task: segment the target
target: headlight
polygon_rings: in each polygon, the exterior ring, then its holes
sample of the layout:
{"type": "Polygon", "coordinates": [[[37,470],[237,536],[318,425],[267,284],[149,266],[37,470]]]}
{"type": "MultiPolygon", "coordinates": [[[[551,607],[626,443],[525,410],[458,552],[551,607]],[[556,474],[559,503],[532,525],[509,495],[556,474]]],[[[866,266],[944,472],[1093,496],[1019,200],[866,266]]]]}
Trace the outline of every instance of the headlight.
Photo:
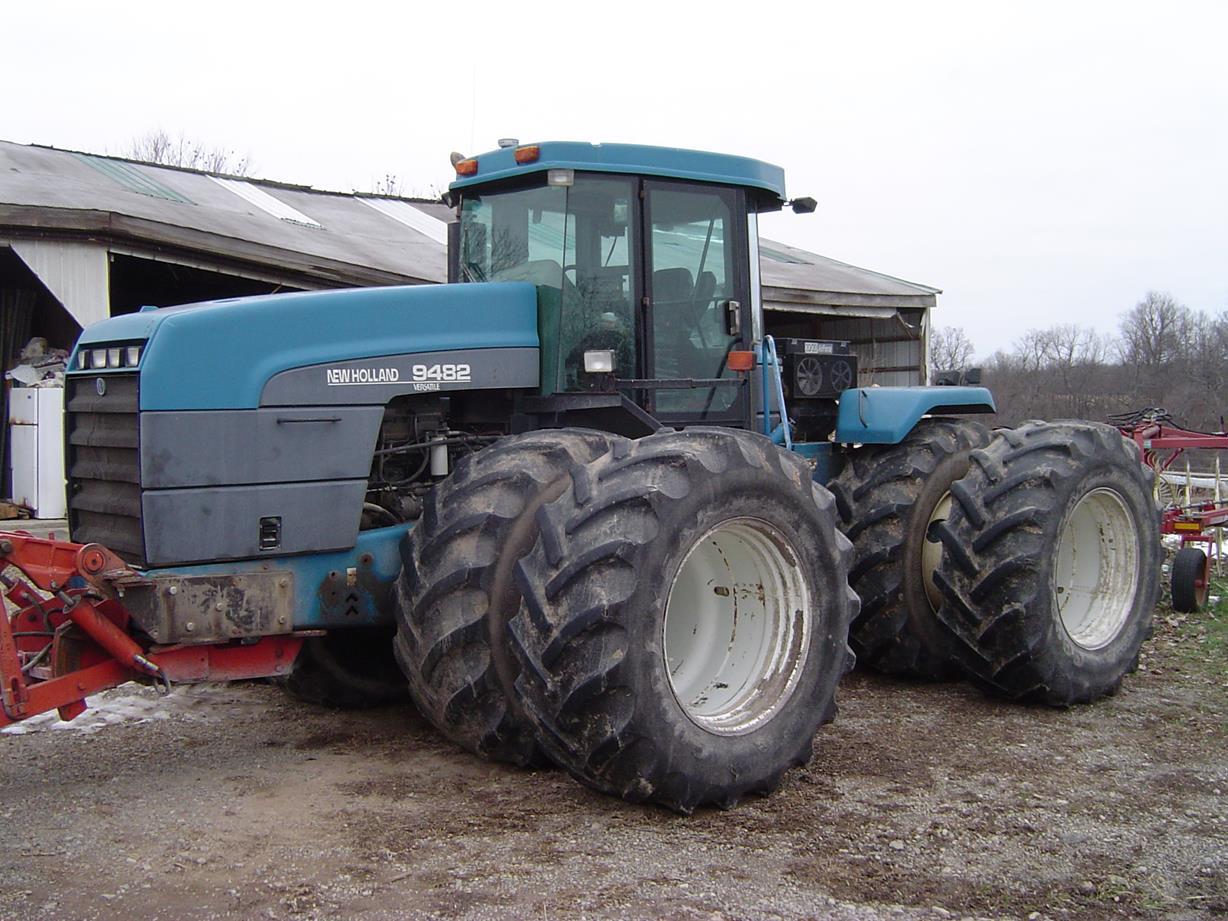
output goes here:
{"type": "Polygon", "coordinates": [[[78,366],[80,370],[99,370],[129,368],[136,368],[139,364],[143,351],[143,345],[118,345],[99,348],[89,348],[80,350],[78,358],[78,366]]]}
{"type": "Polygon", "coordinates": [[[584,362],[584,370],[589,373],[613,373],[615,360],[614,350],[594,350],[585,352],[583,356],[584,362]]]}

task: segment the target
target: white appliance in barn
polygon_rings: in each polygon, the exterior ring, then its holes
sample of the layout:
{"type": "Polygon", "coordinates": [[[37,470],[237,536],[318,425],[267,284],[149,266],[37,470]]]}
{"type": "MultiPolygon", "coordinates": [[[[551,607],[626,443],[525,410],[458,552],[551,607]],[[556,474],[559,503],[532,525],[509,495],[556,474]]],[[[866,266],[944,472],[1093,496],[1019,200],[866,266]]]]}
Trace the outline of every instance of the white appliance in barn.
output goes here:
{"type": "Polygon", "coordinates": [[[13,501],[33,509],[35,519],[59,519],[66,517],[66,487],[64,465],[64,422],[63,403],[64,389],[60,387],[13,388],[9,392],[10,453],[13,501]]]}

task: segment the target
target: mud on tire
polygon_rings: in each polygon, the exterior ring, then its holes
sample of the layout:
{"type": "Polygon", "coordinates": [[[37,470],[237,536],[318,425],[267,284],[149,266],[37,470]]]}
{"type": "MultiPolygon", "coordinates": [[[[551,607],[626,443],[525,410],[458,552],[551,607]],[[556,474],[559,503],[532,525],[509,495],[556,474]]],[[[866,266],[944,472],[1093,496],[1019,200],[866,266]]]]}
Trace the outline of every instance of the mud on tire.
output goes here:
{"type": "Polygon", "coordinates": [[[861,598],[861,608],[850,632],[850,643],[860,662],[887,673],[922,679],[942,679],[959,674],[949,635],[936,621],[937,593],[929,578],[939,545],[930,526],[935,513],[949,496],[950,485],[967,473],[971,450],[988,445],[992,436],[988,427],[968,419],[934,418],[922,420],[900,444],[854,450],[847,465],[829,485],[836,500],[842,530],[853,543],[855,554],[849,582],[861,598]]]}
{"type": "Polygon", "coordinates": [[[333,630],[324,636],[307,638],[289,673],[275,681],[293,697],[317,705],[346,709],[357,709],[406,702],[409,697],[404,678],[393,655],[393,630],[381,628],[333,630]]]}
{"type": "Polygon", "coordinates": [[[657,802],[686,814],[702,803],[730,807],[746,794],[771,792],[789,767],[809,760],[815,730],[834,716],[836,683],[853,662],[846,634],[858,603],[846,580],[853,549],[836,527],[834,503],[827,491],[813,483],[805,463],[758,435],[728,430],[695,428],[616,444],[612,452],[573,473],[573,485],[538,512],[540,540],[516,568],[524,599],[509,632],[522,671],[516,685],[546,753],[582,783],[629,800],[657,802]]]}
{"type": "Polygon", "coordinates": [[[969,474],[952,486],[953,505],[948,520],[937,528],[945,550],[934,579],[944,596],[938,619],[951,634],[962,664],[981,685],[1009,698],[1060,705],[1088,702],[1116,691],[1124,675],[1136,668],[1139,648],[1150,632],[1159,579],[1159,522],[1152,495],[1152,472],[1141,463],[1136,449],[1111,427],[1091,422],[1027,423],[1016,430],[1003,430],[987,448],[973,452],[969,474]]]}
{"type": "Polygon", "coordinates": [[[454,743],[482,756],[526,766],[538,757],[532,734],[511,697],[517,668],[504,643],[506,620],[519,607],[519,593],[512,577],[512,565],[531,547],[536,537],[535,510],[542,502],[557,495],[568,482],[568,470],[608,451],[616,436],[589,430],[559,429],[508,437],[457,462],[454,472],[429,494],[422,517],[402,546],[403,570],[397,584],[395,653],[408,680],[411,696],[423,715],[454,743]]]}

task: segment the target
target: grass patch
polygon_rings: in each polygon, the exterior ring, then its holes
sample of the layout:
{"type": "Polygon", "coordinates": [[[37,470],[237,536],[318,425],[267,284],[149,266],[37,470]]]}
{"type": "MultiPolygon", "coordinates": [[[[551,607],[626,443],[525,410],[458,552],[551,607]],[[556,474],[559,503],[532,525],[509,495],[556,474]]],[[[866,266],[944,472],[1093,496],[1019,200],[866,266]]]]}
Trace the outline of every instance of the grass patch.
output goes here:
{"type": "Polygon", "coordinates": [[[1208,605],[1206,611],[1202,612],[1203,626],[1202,646],[1209,659],[1220,664],[1224,674],[1228,675],[1228,579],[1212,579],[1209,594],[1212,597],[1218,596],[1218,603],[1208,605]]]}
{"type": "Polygon", "coordinates": [[[1209,594],[1216,601],[1208,603],[1204,610],[1194,613],[1178,613],[1173,610],[1167,591],[1155,611],[1157,648],[1167,653],[1164,657],[1183,670],[1209,678],[1218,678],[1228,683],[1228,577],[1216,577],[1213,573],[1209,594]]]}

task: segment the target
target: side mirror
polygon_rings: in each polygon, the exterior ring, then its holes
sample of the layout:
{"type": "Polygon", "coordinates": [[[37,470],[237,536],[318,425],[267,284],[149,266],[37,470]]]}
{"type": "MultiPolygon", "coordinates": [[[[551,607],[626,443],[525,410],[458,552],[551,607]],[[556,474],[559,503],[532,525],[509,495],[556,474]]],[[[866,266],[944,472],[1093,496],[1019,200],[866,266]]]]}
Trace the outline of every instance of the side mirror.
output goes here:
{"type": "Polygon", "coordinates": [[[794,199],[789,203],[793,211],[798,214],[813,213],[817,207],[817,201],[812,197],[800,197],[794,199]]]}

